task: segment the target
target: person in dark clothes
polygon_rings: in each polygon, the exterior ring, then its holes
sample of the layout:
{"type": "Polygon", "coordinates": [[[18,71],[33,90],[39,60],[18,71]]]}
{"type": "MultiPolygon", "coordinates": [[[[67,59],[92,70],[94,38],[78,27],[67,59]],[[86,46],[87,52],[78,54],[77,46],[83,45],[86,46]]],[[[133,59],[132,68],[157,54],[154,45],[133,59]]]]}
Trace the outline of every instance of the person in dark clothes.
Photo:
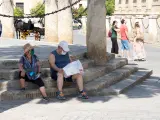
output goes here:
{"type": "Polygon", "coordinates": [[[117,26],[117,21],[113,21],[111,31],[112,34],[111,37],[112,44],[111,53],[118,54],[119,49],[117,39],[117,32],[119,32],[120,31],[117,26]]]}
{"type": "Polygon", "coordinates": [[[0,36],[1,38],[2,30],[2,24],[0,20],[0,36]]]}

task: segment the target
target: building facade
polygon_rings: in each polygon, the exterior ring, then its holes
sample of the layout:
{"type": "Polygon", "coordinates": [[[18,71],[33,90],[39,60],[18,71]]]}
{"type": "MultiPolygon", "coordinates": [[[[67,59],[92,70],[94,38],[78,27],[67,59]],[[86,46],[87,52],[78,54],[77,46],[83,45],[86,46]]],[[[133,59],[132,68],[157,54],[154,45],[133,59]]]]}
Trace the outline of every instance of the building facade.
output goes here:
{"type": "Polygon", "coordinates": [[[24,12],[24,14],[30,14],[30,10],[37,5],[38,1],[39,2],[43,3],[43,0],[13,0],[14,4],[14,7],[20,7],[24,12]]]}
{"type": "Polygon", "coordinates": [[[83,0],[81,1],[77,4],[73,6],[73,7],[78,9],[81,5],[82,6],[85,8],[87,7],[87,0],[83,0]]]}
{"type": "Polygon", "coordinates": [[[160,0],[115,0],[115,15],[159,15],[160,13],[160,0]]]}

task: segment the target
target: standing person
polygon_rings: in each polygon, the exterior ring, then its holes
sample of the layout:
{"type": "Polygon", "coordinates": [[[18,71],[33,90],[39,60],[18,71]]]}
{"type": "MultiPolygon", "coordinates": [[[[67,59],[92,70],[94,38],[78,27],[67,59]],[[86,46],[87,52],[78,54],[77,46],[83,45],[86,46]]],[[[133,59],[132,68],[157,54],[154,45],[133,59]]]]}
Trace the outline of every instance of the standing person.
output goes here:
{"type": "Polygon", "coordinates": [[[1,38],[2,30],[2,24],[0,19],[0,36],[1,38]]]}
{"type": "Polygon", "coordinates": [[[28,43],[26,44],[25,44],[23,48],[24,48],[24,55],[20,58],[19,65],[19,75],[21,90],[24,91],[25,91],[25,81],[34,83],[35,84],[40,87],[39,88],[39,89],[42,95],[43,99],[48,101],[50,99],[48,99],[44,85],[44,83],[41,78],[40,74],[41,74],[40,68],[40,64],[38,59],[36,55],[35,56],[34,51],[33,46],[32,46],[28,43]]]}
{"type": "Polygon", "coordinates": [[[35,33],[35,39],[36,41],[40,41],[40,34],[38,30],[36,30],[35,33]]]}
{"type": "Polygon", "coordinates": [[[117,21],[113,21],[111,31],[112,35],[111,33],[111,38],[112,44],[111,53],[113,53],[117,55],[118,55],[118,51],[119,49],[117,39],[117,32],[119,32],[119,30],[117,26],[117,21]]]}
{"type": "Polygon", "coordinates": [[[133,35],[134,39],[132,40],[134,40],[133,45],[134,59],[136,61],[145,61],[146,59],[146,53],[144,47],[144,37],[140,29],[140,27],[139,22],[136,22],[135,25],[135,29],[134,27],[133,33],[134,37],[133,35]]]}
{"type": "Polygon", "coordinates": [[[128,35],[128,29],[126,25],[126,22],[123,18],[121,21],[120,33],[121,37],[122,52],[122,57],[127,57],[128,60],[131,60],[130,49],[129,43],[130,43],[128,35]]]}

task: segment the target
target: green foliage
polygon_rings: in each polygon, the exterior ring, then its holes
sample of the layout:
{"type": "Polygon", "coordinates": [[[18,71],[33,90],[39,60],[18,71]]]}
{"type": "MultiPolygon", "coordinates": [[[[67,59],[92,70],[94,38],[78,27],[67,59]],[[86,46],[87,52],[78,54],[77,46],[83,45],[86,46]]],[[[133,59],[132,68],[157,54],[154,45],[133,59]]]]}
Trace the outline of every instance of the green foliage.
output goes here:
{"type": "Polygon", "coordinates": [[[32,16],[40,16],[44,14],[45,14],[45,5],[40,2],[38,2],[36,6],[30,10],[32,16]]]}
{"type": "Polygon", "coordinates": [[[87,15],[87,11],[84,12],[85,8],[82,6],[77,9],[72,8],[74,9],[72,9],[73,17],[74,18],[81,17],[82,16],[86,16],[87,15]]]}
{"type": "Polygon", "coordinates": [[[105,14],[109,15],[112,15],[114,13],[115,7],[115,0],[106,0],[105,6],[106,4],[106,9],[107,13],[105,14]]]}
{"type": "Polygon", "coordinates": [[[15,8],[14,9],[14,16],[19,17],[23,17],[24,15],[24,13],[22,9],[18,7],[17,7],[15,8]]]}

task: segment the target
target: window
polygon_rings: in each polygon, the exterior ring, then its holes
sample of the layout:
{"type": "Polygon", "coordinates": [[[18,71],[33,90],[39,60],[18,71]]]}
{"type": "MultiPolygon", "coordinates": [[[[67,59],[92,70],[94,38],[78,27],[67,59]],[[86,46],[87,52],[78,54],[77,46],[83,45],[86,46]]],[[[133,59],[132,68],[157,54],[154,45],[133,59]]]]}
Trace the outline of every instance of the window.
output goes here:
{"type": "Polygon", "coordinates": [[[123,3],[121,2],[123,1],[119,0],[119,4],[123,3]]]}
{"type": "Polygon", "coordinates": [[[79,8],[82,7],[82,4],[79,4],[79,8]]]}
{"type": "Polygon", "coordinates": [[[137,0],[133,0],[133,3],[137,3],[137,0]]]}
{"type": "Polygon", "coordinates": [[[142,3],[146,3],[146,0],[142,0],[142,3]]]}
{"type": "Polygon", "coordinates": [[[128,2],[130,1],[126,0],[126,4],[128,4],[128,2]]]}
{"type": "Polygon", "coordinates": [[[22,9],[23,12],[24,10],[24,3],[16,3],[16,7],[18,7],[22,9]]]}

